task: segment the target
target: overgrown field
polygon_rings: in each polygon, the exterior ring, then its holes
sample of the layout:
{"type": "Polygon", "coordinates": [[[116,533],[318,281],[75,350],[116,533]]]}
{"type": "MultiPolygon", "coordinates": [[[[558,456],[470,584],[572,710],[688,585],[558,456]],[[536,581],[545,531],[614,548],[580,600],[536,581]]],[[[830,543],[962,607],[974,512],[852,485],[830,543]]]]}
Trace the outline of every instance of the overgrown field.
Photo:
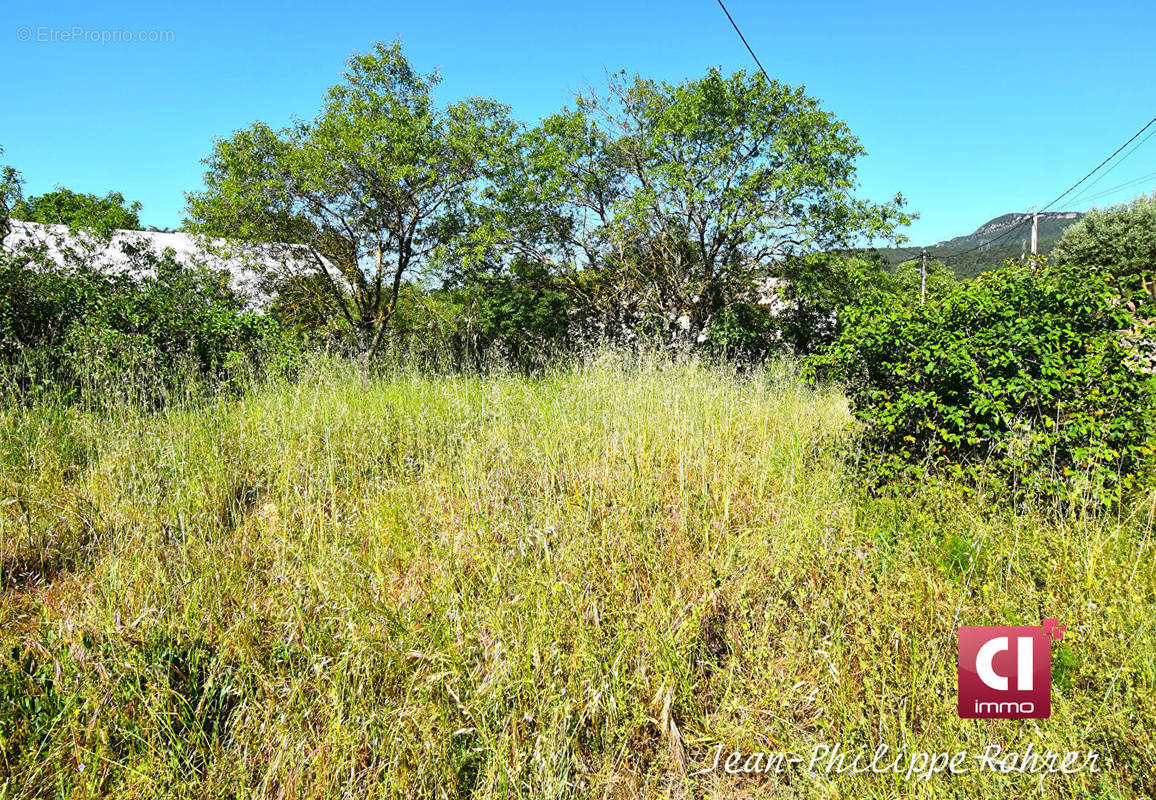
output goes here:
{"type": "Polygon", "coordinates": [[[258,386],[244,396],[155,414],[92,412],[52,405],[0,411],[0,798],[741,797],[1139,797],[1156,793],[1156,582],[1151,535],[1156,496],[1106,517],[1023,515],[940,484],[917,493],[873,498],[856,488],[845,464],[853,429],[841,393],[806,388],[788,365],[742,376],[719,368],[605,356],[543,375],[426,376],[401,370],[373,377],[347,368],[319,368],[295,384],[258,386]],[[956,625],[1036,624],[1047,615],[1071,627],[1053,651],[1053,715],[1041,721],[969,721],[956,717],[956,625]],[[1099,772],[1047,776],[978,772],[908,781],[894,775],[809,773],[805,762],[777,775],[732,774],[710,768],[716,751],[785,751],[809,758],[815,744],[837,744],[852,753],[884,744],[899,752],[1007,749],[1099,750],[1099,772]]]}

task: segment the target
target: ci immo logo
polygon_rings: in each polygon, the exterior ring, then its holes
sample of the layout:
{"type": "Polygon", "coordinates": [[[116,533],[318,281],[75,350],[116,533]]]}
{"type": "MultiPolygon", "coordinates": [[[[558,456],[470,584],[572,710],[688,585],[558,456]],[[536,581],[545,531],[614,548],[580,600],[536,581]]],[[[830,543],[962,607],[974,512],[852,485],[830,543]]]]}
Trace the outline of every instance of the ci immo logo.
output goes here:
{"type": "Polygon", "coordinates": [[[998,718],[1009,719],[1048,718],[1051,712],[1051,680],[1050,647],[1052,641],[1061,639],[1067,628],[1053,619],[1044,619],[1042,626],[964,626],[959,628],[958,649],[958,713],[961,718],[998,718]]]}

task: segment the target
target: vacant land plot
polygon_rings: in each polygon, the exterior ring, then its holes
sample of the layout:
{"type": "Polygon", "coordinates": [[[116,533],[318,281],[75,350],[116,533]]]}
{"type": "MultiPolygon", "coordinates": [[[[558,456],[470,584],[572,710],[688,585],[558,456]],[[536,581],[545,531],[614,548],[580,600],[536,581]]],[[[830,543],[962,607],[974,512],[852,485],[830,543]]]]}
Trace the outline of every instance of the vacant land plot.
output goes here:
{"type": "Polygon", "coordinates": [[[321,368],[295,384],[257,387],[244,396],[156,414],[89,412],[56,405],[0,412],[0,797],[222,797],[879,797],[902,794],[969,797],[1133,797],[1156,792],[1156,585],[1151,530],[1156,497],[1108,517],[1052,517],[1006,510],[942,484],[902,498],[871,497],[855,487],[846,466],[852,426],[840,393],[806,388],[787,366],[745,375],[689,363],[634,362],[606,356],[539,377],[383,375],[321,368]],[[1060,618],[1071,630],[1053,650],[1053,715],[1039,721],[961,720],[956,715],[955,626],[967,624],[1037,624],[1043,616],[1060,618]],[[816,744],[853,754],[886,745],[894,753],[1012,750],[1100,751],[1099,771],[1041,776],[976,770],[926,778],[807,769],[816,744]],[[805,760],[780,772],[731,774],[714,757],[735,751],[796,754],[805,760]]]}

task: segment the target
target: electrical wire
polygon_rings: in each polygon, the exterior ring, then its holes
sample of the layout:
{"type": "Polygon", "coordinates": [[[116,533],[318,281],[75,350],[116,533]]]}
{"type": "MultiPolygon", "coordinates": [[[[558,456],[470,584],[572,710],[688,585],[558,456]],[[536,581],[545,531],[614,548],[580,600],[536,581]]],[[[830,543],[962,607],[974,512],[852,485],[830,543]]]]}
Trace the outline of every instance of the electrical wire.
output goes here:
{"type": "Polygon", "coordinates": [[[1147,174],[1089,196],[1084,197],[1084,202],[1090,202],[1110,195],[1120,190],[1142,184],[1148,181],[1152,180],[1156,181],[1156,172],[1152,172],[1147,174]]]}
{"type": "Polygon", "coordinates": [[[745,37],[723,2],[723,0],[717,0],[719,5],[735,30],[742,42],[753,59],[768,81],[772,80],[762,65],[757,56],[747,41],[745,37]]]}
{"type": "Polygon", "coordinates": [[[935,256],[938,260],[945,264],[956,258],[999,243],[1008,237],[1016,230],[1024,226],[1031,221],[1031,215],[1028,216],[1013,224],[1001,234],[995,238],[981,243],[973,247],[943,256],[935,256]]]}
{"type": "Polygon", "coordinates": [[[1109,156],[1101,162],[1092,170],[1039,211],[1041,212],[1046,211],[1079,186],[1098,171],[1154,124],[1156,124],[1156,116],[1152,119],[1109,156]]]}
{"type": "Polygon", "coordinates": [[[1156,135],[1156,130],[1154,130],[1134,145],[1115,162],[1092,181],[1080,192],[1068,200],[1069,205],[1079,202],[1082,198],[1086,198],[1088,192],[1098,183],[1132,155],[1146,143],[1150,139],[1156,135]]]}
{"type": "MultiPolygon", "coordinates": [[[[1098,165],[1036,213],[1044,213],[1090,178],[1130,145],[1156,122],[1155,116],[1110,155],[1102,161],[1098,165]]],[[[1029,214],[1021,221],[1007,230],[1004,234],[988,242],[983,242],[975,247],[940,257],[939,259],[946,264],[948,259],[952,259],[998,243],[1009,236],[1018,228],[1031,221],[1033,215],[1029,214]]],[[[1135,151],[1141,145],[1137,145],[1129,154],[1135,151]]]]}
{"type": "MultiPolygon", "coordinates": [[[[1098,165],[1036,213],[1045,212],[1081,185],[1111,161],[1156,122],[1155,116],[1145,125],[1098,165]]],[[[1018,229],[1032,220],[1033,215],[1027,215],[996,238],[965,250],[939,257],[940,261],[944,263],[951,259],[1000,243],[1018,229]]],[[[722,0],[716,0],[750,55],[765,77],[772,80],[722,0]]],[[[1113,169],[1125,160],[1156,133],[1155,131],[1134,147],[1087,188],[1093,186],[1113,169]]],[[[1111,192],[1123,187],[1115,187],[1111,192]]]]}

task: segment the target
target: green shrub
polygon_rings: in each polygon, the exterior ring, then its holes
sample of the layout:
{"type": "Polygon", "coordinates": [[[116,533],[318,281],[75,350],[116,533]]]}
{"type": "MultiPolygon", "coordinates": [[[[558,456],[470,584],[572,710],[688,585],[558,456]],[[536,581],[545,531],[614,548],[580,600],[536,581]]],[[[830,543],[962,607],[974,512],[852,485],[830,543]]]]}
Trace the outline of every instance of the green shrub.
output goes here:
{"type": "Polygon", "coordinates": [[[780,332],[772,315],[764,308],[755,303],[735,302],[723,309],[705,329],[704,349],[709,353],[744,362],[754,362],[764,360],[780,342],[780,332]]]}
{"type": "Polygon", "coordinates": [[[461,348],[470,354],[488,354],[497,352],[513,365],[521,367],[536,367],[547,363],[550,357],[566,350],[571,342],[570,319],[567,313],[574,303],[563,284],[540,265],[518,264],[511,271],[498,274],[478,274],[470,277],[463,289],[463,306],[459,320],[458,333],[461,348]]]}
{"type": "Polygon", "coordinates": [[[11,216],[19,220],[50,225],[61,224],[92,231],[108,237],[117,229],[140,230],[139,212],[142,206],[139,202],[128,202],[120,192],[110,192],[102,198],[92,194],[80,193],[58,186],[55,190],[42,195],[19,199],[12,207],[11,216]]]}
{"type": "Polygon", "coordinates": [[[42,253],[24,251],[0,255],[0,371],[5,387],[23,397],[48,392],[61,399],[91,402],[116,402],[127,399],[155,406],[174,392],[188,392],[194,383],[213,389],[229,387],[274,363],[282,369],[290,347],[273,318],[248,310],[241,299],[229,286],[228,276],[202,267],[184,265],[168,254],[132,251],[134,270],[118,274],[105,273],[82,262],[59,265],[46,262],[42,253]]]}
{"type": "Polygon", "coordinates": [[[882,293],[901,294],[904,288],[885,272],[880,261],[860,256],[825,254],[784,260],[776,276],[785,281],[780,294],[783,307],[776,320],[784,346],[794,353],[803,356],[820,351],[830,346],[839,335],[847,308],[868,298],[873,298],[882,293]]]}
{"type": "Polygon", "coordinates": [[[1135,324],[1129,302],[1139,302],[1140,294],[1103,272],[1047,265],[1043,260],[1026,264],[1013,263],[922,306],[893,297],[849,310],[841,335],[831,348],[810,362],[816,375],[836,378],[846,385],[853,414],[865,424],[865,438],[885,477],[930,470],[993,478],[1019,496],[1088,497],[1098,504],[1109,502],[1148,479],[1147,469],[1156,423],[1153,377],[1139,368],[1137,353],[1122,332],[1135,324]]]}

